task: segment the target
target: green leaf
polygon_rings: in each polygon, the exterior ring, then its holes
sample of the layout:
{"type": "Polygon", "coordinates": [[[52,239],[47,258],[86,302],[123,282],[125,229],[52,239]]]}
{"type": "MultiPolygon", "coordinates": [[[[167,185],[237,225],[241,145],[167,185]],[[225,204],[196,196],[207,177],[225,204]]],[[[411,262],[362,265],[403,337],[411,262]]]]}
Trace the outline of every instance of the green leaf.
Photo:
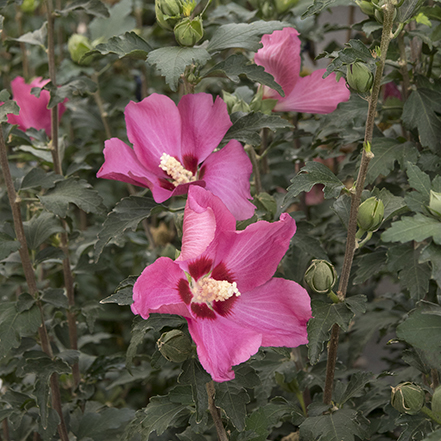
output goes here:
{"type": "Polygon", "coordinates": [[[3,302],[0,311],[0,359],[6,356],[9,350],[13,348],[17,348],[20,344],[22,337],[27,337],[34,336],[41,324],[41,316],[38,308],[35,304],[31,308],[21,311],[17,310],[15,302],[3,302]]]}
{"type": "Polygon", "coordinates": [[[406,172],[408,176],[409,180],[409,185],[421,194],[428,205],[430,198],[431,183],[430,177],[417,166],[410,162],[406,162],[406,172]]]}
{"type": "Polygon", "coordinates": [[[359,294],[358,295],[354,295],[346,298],[344,302],[344,303],[354,314],[358,314],[360,315],[365,313],[366,312],[367,304],[367,298],[365,295],[359,294]]]}
{"type": "Polygon", "coordinates": [[[441,364],[441,340],[439,337],[441,334],[441,306],[424,301],[421,301],[416,309],[410,312],[408,318],[397,327],[397,337],[405,341],[420,352],[424,362],[437,370],[441,364]],[[439,314],[430,314],[434,311],[439,314]]]}
{"type": "Polygon", "coordinates": [[[297,229],[295,234],[292,240],[292,245],[297,247],[306,253],[317,259],[330,260],[323,248],[318,238],[310,231],[313,229],[312,225],[306,222],[299,221],[297,224],[297,229]]]}
{"type": "Polygon", "coordinates": [[[95,49],[86,53],[83,57],[84,58],[95,53],[100,53],[101,55],[116,54],[120,58],[127,56],[139,59],[145,60],[148,54],[152,49],[150,45],[142,38],[134,32],[127,32],[123,35],[117,36],[111,38],[105,43],[97,45],[95,49]]]}
{"type": "Polygon", "coordinates": [[[57,12],[63,15],[65,15],[72,11],[77,10],[83,10],[87,13],[99,17],[109,17],[109,12],[106,6],[99,0],[74,0],[73,2],[69,3],[69,5],[57,12]]]}
{"type": "Polygon", "coordinates": [[[285,96],[282,87],[274,80],[273,76],[266,72],[263,67],[250,62],[250,60],[241,54],[235,54],[230,56],[225,60],[219,63],[209,70],[203,77],[217,76],[221,73],[228,77],[232,82],[239,82],[239,75],[246,75],[249,80],[265,85],[277,91],[281,96],[285,96]]]}
{"type": "Polygon", "coordinates": [[[373,183],[379,175],[387,176],[394,169],[395,161],[398,161],[403,169],[404,169],[408,161],[416,162],[418,158],[418,152],[415,146],[410,142],[401,143],[393,138],[374,138],[372,142],[372,151],[374,155],[369,164],[366,180],[367,183],[373,183]]]}
{"type": "Polygon", "coordinates": [[[433,432],[428,434],[422,441],[439,441],[441,438],[441,427],[433,432]]]}
{"type": "Polygon", "coordinates": [[[2,260],[9,256],[10,254],[19,250],[21,246],[20,241],[16,240],[7,234],[3,232],[0,232],[0,260],[2,260]]]}
{"type": "Polygon", "coordinates": [[[351,197],[347,194],[342,194],[337,198],[332,207],[332,210],[336,213],[339,218],[341,222],[347,229],[349,221],[350,215],[351,201],[351,197]]]}
{"type": "Polygon", "coordinates": [[[313,318],[309,320],[307,327],[309,340],[308,347],[308,353],[311,364],[316,364],[318,361],[323,348],[324,342],[329,340],[331,328],[336,322],[345,332],[347,329],[350,321],[354,315],[352,311],[343,303],[335,304],[326,303],[316,300],[312,300],[312,314],[313,318]]]}
{"type": "Polygon", "coordinates": [[[191,358],[184,362],[182,369],[183,370],[178,379],[178,382],[183,385],[191,385],[193,400],[196,407],[196,422],[199,423],[202,419],[208,408],[208,397],[206,389],[206,385],[211,379],[210,375],[204,370],[199,361],[193,358],[191,358]]]}
{"type": "Polygon", "coordinates": [[[19,114],[20,109],[16,102],[8,99],[10,96],[8,91],[4,89],[0,92],[0,102],[4,102],[3,103],[0,107],[0,123],[7,122],[8,118],[7,117],[8,114],[12,114],[17,115],[19,114]]]}
{"type": "Polygon", "coordinates": [[[221,408],[225,413],[237,430],[242,431],[245,427],[245,419],[247,414],[246,409],[246,404],[249,403],[250,399],[245,389],[230,382],[225,382],[216,384],[216,406],[221,408]]]}
{"type": "Polygon", "coordinates": [[[40,168],[32,168],[24,177],[22,181],[20,186],[20,190],[22,190],[40,187],[45,189],[52,188],[55,184],[55,183],[64,179],[63,176],[50,172],[46,173],[45,171],[40,168]]]}
{"type": "Polygon", "coordinates": [[[122,236],[127,229],[131,229],[135,231],[139,223],[144,219],[149,217],[151,213],[151,210],[158,206],[151,198],[140,197],[136,196],[130,196],[130,197],[122,199],[108,215],[101,230],[98,234],[98,240],[95,246],[95,261],[97,261],[106,244],[112,239],[116,239],[122,236]]]}
{"type": "Polygon", "coordinates": [[[439,245],[441,244],[441,222],[437,219],[425,216],[418,212],[414,217],[404,217],[400,220],[392,223],[391,227],[381,235],[381,239],[385,242],[399,242],[404,243],[413,240],[420,242],[430,237],[439,245]]]}
{"type": "Polygon", "coordinates": [[[307,418],[300,426],[300,435],[304,441],[355,441],[355,436],[361,439],[365,439],[365,426],[368,422],[358,415],[356,411],[351,409],[340,409],[330,414],[321,416],[307,418]]]}
{"type": "Polygon", "coordinates": [[[404,0],[403,2],[398,9],[397,19],[399,23],[403,23],[416,14],[421,6],[424,2],[423,0],[404,0]]]}
{"type": "Polygon", "coordinates": [[[48,288],[43,291],[42,296],[42,300],[46,303],[48,303],[56,307],[66,309],[69,307],[67,297],[65,293],[64,289],[58,288],[48,288]]]}
{"type": "Polygon", "coordinates": [[[101,197],[95,189],[84,180],[79,180],[76,178],[72,177],[56,183],[54,188],[49,190],[45,195],[39,197],[42,204],[50,211],[63,218],[66,217],[69,209],[69,204],[72,203],[87,213],[103,214],[105,212],[101,197]]]}
{"type": "Polygon", "coordinates": [[[58,233],[66,231],[61,226],[59,220],[51,213],[44,211],[38,216],[33,216],[30,221],[23,222],[27,244],[30,249],[36,249],[52,235],[58,233]]]}
{"type": "Polygon", "coordinates": [[[292,127],[292,125],[287,121],[278,116],[268,115],[258,112],[256,113],[251,113],[245,114],[239,113],[233,114],[234,123],[230,128],[223,139],[224,142],[234,139],[253,145],[260,145],[261,141],[260,134],[260,130],[264,128],[268,128],[274,131],[280,128],[292,127]]]}
{"type": "Polygon", "coordinates": [[[331,198],[339,196],[341,191],[345,186],[334,174],[328,167],[320,163],[311,161],[306,163],[306,164],[300,171],[291,181],[292,185],[288,186],[288,192],[285,197],[285,201],[289,200],[290,198],[295,197],[303,191],[307,192],[311,190],[314,185],[319,183],[324,185],[324,195],[325,199],[331,198]]]}
{"type": "Polygon", "coordinates": [[[40,29],[27,33],[23,35],[18,38],[12,40],[33,45],[41,46],[45,50],[45,46],[47,37],[47,22],[44,22],[40,29]]]}
{"type": "Polygon", "coordinates": [[[351,377],[349,382],[346,386],[344,391],[341,397],[335,399],[339,406],[340,407],[345,403],[352,398],[359,397],[364,395],[365,391],[364,391],[366,384],[373,380],[373,375],[369,372],[355,372],[351,377]]]}
{"type": "Polygon", "coordinates": [[[441,246],[431,243],[425,247],[422,251],[419,258],[419,263],[430,262],[432,271],[431,274],[431,278],[435,280],[440,288],[441,286],[441,246]]]}
{"type": "Polygon", "coordinates": [[[441,118],[436,114],[441,112],[441,93],[431,89],[422,88],[413,91],[404,104],[402,119],[403,122],[408,129],[418,129],[419,139],[423,147],[429,147],[435,154],[440,150],[441,128],[441,118]]]}
{"type": "Polygon", "coordinates": [[[97,84],[89,78],[85,77],[79,77],[59,87],[54,87],[51,82],[45,85],[44,89],[50,91],[51,96],[48,104],[48,108],[52,108],[56,105],[62,103],[66,98],[71,99],[79,95],[88,94],[94,94],[97,90],[97,84]]]}
{"type": "Polygon", "coordinates": [[[193,431],[189,426],[185,431],[181,433],[176,435],[180,441],[206,441],[207,439],[206,437],[193,431]]]}
{"type": "Polygon", "coordinates": [[[147,63],[152,66],[156,66],[162,76],[165,76],[165,81],[173,91],[177,91],[178,83],[181,76],[185,71],[186,67],[193,64],[204,66],[207,61],[212,57],[204,48],[174,47],[165,47],[149,52],[147,59],[147,63]]]}
{"type": "Polygon", "coordinates": [[[378,198],[383,202],[384,206],[384,219],[385,221],[389,219],[398,214],[406,209],[406,204],[404,198],[395,196],[385,188],[382,188],[381,191],[376,188],[372,191],[372,195],[378,198]]]}
{"type": "Polygon", "coordinates": [[[207,49],[211,53],[227,49],[240,48],[254,52],[255,52],[261,47],[262,47],[260,42],[262,34],[270,34],[276,30],[280,30],[290,25],[275,21],[256,21],[250,24],[242,23],[232,23],[220,26],[214,33],[212,38],[209,43],[207,49]]]}
{"type": "Polygon", "coordinates": [[[358,267],[354,281],[354,284],[358,284],[363,283],[373,276],[377,274],[382,270],[384,270],[385,265],[387,260],[386,249],[381,248],[372,252],[357,257],[355,262],[358,267]]]}
{"type": "Polygon", "coordinates": [[[33,261],[33,265],[36,266],[47,260],[55,260],[61,263],[61,261],[65,259],[65,255],[63,251],[59,248],[48,246],[38,252],[33,261]]]}
{"type": "Polygon", "coordinates": [[[312,5],[308,7],[308,9],[302,15],[302,19],[315,15],[322,11],[322,10],[331,6],[337,0],[314,0],[312,5]]]}

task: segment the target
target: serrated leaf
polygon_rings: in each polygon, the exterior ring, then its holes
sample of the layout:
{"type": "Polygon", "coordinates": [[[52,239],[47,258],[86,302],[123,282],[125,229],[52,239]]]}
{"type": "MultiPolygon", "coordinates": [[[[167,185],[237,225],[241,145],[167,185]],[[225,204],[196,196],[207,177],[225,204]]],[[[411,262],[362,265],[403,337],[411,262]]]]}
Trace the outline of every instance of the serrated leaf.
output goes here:
{"type": "Polygon", "coordinates": [[[261,46],[260,40],[262,35],[266,34],[270,34],[276,30],[280,30],[287,26],[287,24],[275,21],[257,21],[250,24],[242,23],[232,23],[220,26],[214,33],[212,38],[209,43],[207,49],[210,52],[217,52],[225,49],[240,48],[254,52],[256,52],[261,46]]]}
{"type": "Polygon", "coordinates": [[[433,432],[428,434],[422,441],[439,441],[441,438],[441,427],[433,432]]]}
{"type": "Polygon", "coordinates": [[[63,15],[75,10],[83,10],[87,13],[99,17],[109,17],[109,11],[105,5],[99,0],[75,0],[68,4],[69,5],[57,12],[63,15]]]}
{"type": "Polygon", "coordinates": [[[402,116],[402,121],[408,129],[418,129],[419,139],[423,147],[429,147],[435,153],[439,152],[441,144],[441,118],[436,114],[441,112],[441,93],[433,89],[420,88],[412,92],[404,104],[402,116]]]}
{"type": "Polygon", "coordinates": [[[441,306],[429,302],[421,301],[417,308],[410,312],[408,318],[397,327],[397,337],[405,341],[413,347],[420,351],[420,355],[422,355],[423,360],[433,368],[437,369],[441,364],[441,340],[439,337],[441,334],[441,315],[431,314],[426,313],[435,309],[441,312],[441,306]]]}
{"type": "Polygon", "coordinates": [[[358,257],[355,262],[358,267],[354,281],[354,284],[358,284],[363,283],[370,278],[378,273],[383,270],[387,260],[386,249],[382,248],[370,253],[362,255],[358,257]]]}
{"type": "Polygon", "coordinates": [[[413,217],[402,217],[401,220],[392,223],[391,227],[381,235],[381,239],[385,242],[399,242],[403,243],[414,240],[420,242],[430,237],[432,237],[435,243],[439,245],[441,244],[441,222],[435,218],[431,218],[420,213],[418,213],[413,217]]]}
{"type": "Polygon", "coordinates": [[[425,247],[422,251],[419,258],[419,263],[431,262],[431,278],[435,280],[440,288],[441,286],[441,246],[431,243],[425,247]]]}
{"type": "Polygon", "coordinates": [[[192,395],[196,408],[196,422],[199,424],[208,408],[208,396],[205,384],[212,380],[210,376],[195,358],[191,358],[184,362],[182,368],[183,370],[178,379],[179,384],[190,385],[192,390],[192,395]]]}
{"type": "Polygon", "coordinates": [[[71,177],[58,182],[55,184],[54,188],[50,189],[46,194],[39,196],[40,202],[44,205],[46,209],[63,218],[67,215],[69,208],[69,204],[72,203],[87,213],[104,214],[104,207],[101,196],[85,180],[81,180],[71,177]]]}
{"type": "Polygon", "coordinates": [[[216,406],[222,409],[230,420],[237,430],[241,431],[245,429],[246,408],[246,404],[249,403],[250,399],[245,389],[238,387],[230,382],[224,382],[216,385],[216,406]]]}
{"type": "Polygon", "coordinates": [[[174,47],[165,47],[149,52],[147,59],[147,63],[152,66],[155,66],[164,77],[166,82],[173,91],[177,91],[178,83],[181,76],[184,73],[187,66],[193,64],[204,66],[207,61],[212,57],[204,48],[174,47]]]}
{"type": "Polygon", "coordinates": [[[122,199],[108,215],[101,230],[98,234],[98,240],[95,246],[95,254],[94,252],[95,261],[97,261],[106,244],[111,240],[109,239],[121,237],[126,230],[130,228],[135,231],[139,223],[144,219],[150,216],[152,209],[158,206],[153,199],[149,198],[134,196],[130,196],[130,197],[122,199]]]}
{"type": "Polygon", "coordinates": [[[315,15],[322,11],[322,10],[331,6],[337,0],[314,0],[312,5],[308,7],[308,9],[302,15],[302,19],[315,15]]]}
{"type": "Polygon", "coordinates": [[[397,18],[400,23],[403,23],[416,14],[423,3],[423,0],[404,0],[403,2],[398,9],[398,11],[397,18]]]}
{"type": "Polygon", "coordinates": [[[59,220],[51,213],[44,211],[38,216],[33,216],[31,220],[23,223],[27,244],[30,249],[36,249],[51,236],[57,233],[64,232],[64,230],[61,226],[59,220]]]}
{"type": "Polygon", "coordinates": [[[64,252],[59,248],[48,246],[38,252],[33,261],[33,265],[36,266],[47,260],[56,260],[60,262],[64,260],[65,256],[64,252]]]}
{"type": "Polygon", "coordinates": [[[285,95],[281,86],[277,83],[275,81],[272,75],[268,74],[263,67],[250,62],[250,60],[241,54],[230,55],[226,60],[219,63],[209,70],[203,77],[218,76],[219,73],[225,74],[231,81],[239,82],[239,75],[246,75],[250,80],[267,86],[275,90],[283,97],[285,95]]]}
{"type": "Polygon", "coordinates": [[[366,311],[367,297],[364,295],[360,294],[348,297],[344,300],[344,304],[354,313],[352,314],[364,314],[366,311]]]}
{"type": "Polygon", "coordinates": [[[317,259],[330,260],[323,248],[319,240],[315,235],[311,233],[312,227],[309,223],[303,222],[297,222],[297,229],[295,234],[292,240],[292,245],[297,247],[306,253],[317,259]]]}
{"type": "Polygon", "coordinates": [[[373,375],[369,372],[357,372],[351,376],[350,380],[346,386],[345,390],[341,397],[336,400],[340,407],[345,403],[352,398],[359,397],[363,395],[366,384],[373,380],[373,375]]]}
{"type": "Polygon", "coordinates": [[[110,303],[116,303],[121,306],[126,305],[131,305],[133,302],[133,291],[132,287],[126,287],[107,297],[99,301],[103,304],[110,303]]]}
{"type": "Polygon", "coordinates": [[[0,232],[0,260],[2,260],[9,256],[12,253],[19,250],[21,246],[20,241],[16,240],[7,234],[2,232],[0,232]]]}
{"type": "Polygon", "coordinates": [[[7,117],[8,114],[12,114],[17,115],[19,114],[20,109],[16,102],[11,100],[9,100],[10,95],[8,91],[4,89],[0,92],[0,102],[4,102],[0,105],[0,123],[7,122],[8,118],[7,117]]]}
{"type": "Polygon", "coordinates": [[[42,46],[40,47],[45,48],[46,41],[47,35],[47,22],[44,22],[40,29],[27,33],[23,35],[18,38],[11,40],[17,41],[23,43],[29,43],[27,44],[42,46]]]}
{"type": "Polygon", "coordinates": [[[372,191],[372,195],[378,198],[383,202],[384,206],[384,220],[386,221],[399,213],[405,209],[406,205],[404,198],[397,196],[395,196],[385,188],[380,189],[376,188],[372,191]]]}
{"type": "Polygon", "coordinates": [[[48,108],[52,108],[58,104],[62,103],[66,98],[71,99],[80,95],[87,94],[94,94],[97,90],[97,84],[89,78],[85,77],[79,77],[70,81],[70,82],[59,87],[54,87],[51,82],[46,84],[43,88],[49,91],[51,96],[48,104],[48,108]]]}
{"type": "Polygon", "coordinates": [[[330,169],[323,164],[312,161],[307,163],[291,181],[292,185],[287,188],[288,192],[285,197],[285,201],[289,200],[290,198],[295,197],[303,191],[307,192],[311,190],[314,185],[319,183],[324,185],[324,195],[325,199],[331,198],[339,196],[342,189],[345,188],[344,184],[338,179],[330,169]]]}
{"type": "Polygon", "coordinates": [[[0,311],[0,359],[7,355],[8,351],[13,348],[17,348],[20,344],[21,338],[24,337],[34,336],[41,324],[41,316],[38,308],[35,304],[30,308],[20,312],[17,310],[15,302],[3,302],[0,311]]]}
{"type": "Polygon", "coordinates": [[[193,431],[189,426],[185,431],[179,434],[176,434],[177,438],[181,441],[206,441],[206,437],[193,431]]]}
{"type": "Polygon", "coordinates": [[[83,59],[95,53],[100,53],[101,55],[116,54],[120,58],[127,56],[139,59],[145,60],[149,52],[152,51],[152,47],[142,38],[134,32],[127,32],[123,35],[121,35],[110,38],[107,42],[97,45],[95,49],[86,53],[83,57],[83,59]]]}
{"type": "Polygon", "coordinates": [[[292,125],[287,121],[278,116],[268,115],[258,112],[256,113],[250,113],[242,115],[241,113],[233,114],[234,122],[223,139],[224,142],[234,139],[253,145],[260,145],[261,141],[260,134],[260,130],[264,128],[268,128],[274,131],[280,128],[292,127],[292,125]]]}
{"type": "Polygon", "coordinates": [[[421,194],[428,205],[430,198],[431,183],[430,177],[417,166],[410,162],[406,162],[406,172],[408,176],[409,180],[409,185],[421,194]]]}
{"type": "Polygon", "coordinates": [[[53,172],[46,173],[45,171],[40,168],[32,168],[24,177],[20,185],[20,190],[29,189],[39,187],[47,189],[53,187],[57,181],[64,180],[63,176],[56,174],[53,172]]]}
{"type": "Polygon", "coordinates": [[[309,340],[308,347],[308,354],[310,361],[313,365],[317,363],[323,349],[324,342],[328,341],[329,339],[331,329],[334,324],[338,324],[343,330],[347,330],[350,321],[353,317],[353,313],[344,303],[334,304],[326,303],[316,300],[312,300],[312,314],[313,318],[309,320],[307,327],[309,340]]]}
{"type": "Polygon", "coordinates": [[[48,303],[59,308],[67,309],[69,305],[68,304],[68,300],[64,289],[58,288],[46,288],[42,293],[42,300],[46,303],[48,303]]]}
{"type": "Polygon", "coordinates": [[[398,161],[403,169],[408,161],[416,162],[418,158],[418,152],[415,146],[410,142],[401,143],[395,139],[389,138],[374,138],[372,142],[372,152],[374,153],[374,157],[370,160],[366,180],[367,183],[373,183],[379,175],[387,176],[394,169],[395,161],[398,161]]]}

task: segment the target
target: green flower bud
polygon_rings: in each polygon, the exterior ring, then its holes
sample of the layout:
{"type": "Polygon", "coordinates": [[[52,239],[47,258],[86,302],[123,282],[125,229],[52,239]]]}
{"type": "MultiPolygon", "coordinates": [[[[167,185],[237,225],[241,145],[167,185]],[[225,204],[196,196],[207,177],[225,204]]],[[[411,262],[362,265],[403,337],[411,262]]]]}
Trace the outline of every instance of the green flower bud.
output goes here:
{"type": "Polygon", "coordinates": [[[22,4],[20,6],[21,11],[25,12],[26,13],[33,13],[38,6],[39,5],[39,1],[37,0],[23,0],[22,4]]]}
{"type": "Polygon", "coordinates": [[[181,330],[175,329],[168,332],[163,333],[157,342],[158,348],[161,353],[167,360],[179,363],[180,362],[184,361],[190,357],[192,352],[192,345],[191,341],[186,334],[184,334],[181,330]]]}
{"type": "Polygon", "coordinates": [[[286,12],[293,7],[296,6],[299,1],[300,0],[276,0],[274,1],[276,9],[276,10],[278,14],[282,14],[286,12]]]}
{"type": "Polygon", "coordinates": [[[317,259],[312,261],[312,262],[308,269],[306,270],[304,278],[306,282],[315,293],[325,294],[331,291],[337,280],[337,274],[333,265],[325,260],[319,260],[317,259]]]}
{"type": "Polygon", "coordinates": [[[375,12],[375,8],[371,2],[370,1],[360,0],[356,0],[357,5],[358,5],[363,13],[369,16],[374,16],[375,12]]]}
{"type": "MultiPolygon", "coordinates": [[[[68,41],[68,50],[70,54],[71,58],[74,62],[79,63],[83,56],[93,48],[91,42],[86,36],[78,34],[73,34],[68,41]]],[[[87,64],[91,57],[86,57],[86,62],[83,61],[81,64],[87,64]]]]}
{"type": "Polygon", "coordinates": [[[373,74],[366,64],[360,62],[356,62],[347,66],[347,82],[351,89],[359,93],[366,93],[370,92],[373,84],[374,78],[373,74]]]}
{"type": "MultiPolygon", "coordinates": [[[[380,9],[376,9],[374,15],[376,20],[381,24],[383,24],[384,18],[384,13],[382,8],[381,10],[381,6],[385,3],[383,2],[379,3],[380,9]]],[[[397,10],[395,7],[394,12],[393,19],[394,21],[397,15],[397,10]]]]}
{"type": "Polygon", "coordinates": [[[435,390],[432,397],[432,405],[431,403],[432,410],[434,413],[441,416],[441,386],[438,386],[435,390]]]}
{"type": "Polygon", "coordinates": [[[396,388],[392,387],[391,398],[391,403],[394,408],[402,413],[406,413],[412,415],[417,414],[422,408],[424,404],[425,400],[425,394],[422,388],[415,384],[410,382],[400,383],[396,388]]]}
{"type": "Polygon", "coordinates": [[[203,26],[202,18],[200,16],[193,19],[187,18],[183,19],[176,25],[174,29],[174,33],[176,40],[181,46],[185,46],[192,47],[202,39],[204,33],[203,26]]]}
{"type": "Polygon", "coordinates": [[[157,21],[160,26],[167,30],[172,31],[174,26],[176,25],[181,18],[183,11],[183,4],[182,0],[155,0],[155,12],[157,21]]]}
{"type": "Polygon", "coordinates": [[[434,216],[441,217],[441,193],[434,192],[433,190],[430,190],[430,200],[428,208],[429,210],[434,216]]]}
{"type": "Polygon", "coordinates": [[[240,111],[243,112],[250,112],[250,106],[243,100],[235,95],[231,94],[227,92],[223,91],[223,99],[227,106],[228,113],[232,113],[240,111]]]}
{"type": "Polygon", "coordinates": [[[357,218],[357,223],[360,229],[364,231],[370,231],[372,232],[377,231],[383,221],[384,217],[384,206],[383,202],[375,197],[371,197],[363,202],[359,207],[357,218]]]}

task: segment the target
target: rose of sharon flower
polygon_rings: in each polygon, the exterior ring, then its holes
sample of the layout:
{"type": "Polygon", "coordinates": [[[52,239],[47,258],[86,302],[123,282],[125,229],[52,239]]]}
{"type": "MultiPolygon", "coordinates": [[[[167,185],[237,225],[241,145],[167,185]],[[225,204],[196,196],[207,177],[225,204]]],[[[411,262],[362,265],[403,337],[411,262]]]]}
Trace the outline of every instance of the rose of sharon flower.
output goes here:
{"type": "Polygon", "coordinates": [[[237,220],[249,219],[253,214],[256,207],[251,203],[249,179],[252,171],[252,165],[241,144],[234,139],[218,151],[214,152],[227,131],[232,126],[225,103],[218,97],[214,102],[210,94],[183,95],[177,107],[171,99],[163,95],[153,94],[138,103],[130,102],[125,109],[125,115],[128,138],[133,145],[133,149],[116,137],[106,141],[104,150],[105,162],[96,176],[103,178],[118,180],[151,189],[155,202],[161,203],[172,196],[186,194],[190,186],[198,185],[203,187],[220,197],[237,220]]]}
{"type": "MultiPolygon", "coordinates": [[[[34,128],[38,130],[43,129],[50,138],[51,134],[51,111],[47,108],[50,98],[50,92],[42,89],[38,98],[31,94],[31,89],[35,87],[42,87],[47,84],[50,80],[44,80],[40,77],[35,78],[30,84],[26,83],[23,77],[20,76],[11,81],[11,86],[13,98],[17,103],[20,108],[19,115],[8,114],[8,123],[18,125],[19,129],[25,131],[30,128],[34,128]]],[[[59,117],[61,117],[65,110],[65,105],[61,104],[58,106],[59,112],[59,117]]]]}
{"type": "Polygon", "coordinates": [[[287,214],[282,214],[278,222],[259,221],[240,231],[235,231],[235,219],[218,197],[200,187],[192,186],[189,190],[184,216],[182,252],[176,262],[166,257],[161,257],[143,271],[134,286],[132,311],[147,320],[151,312],[177,314],[186,318],[191,336],[196,344],[200,363],[216,382],[222,382],[235,378],[231,367],[247,360],[258,351],[260,346],[295,347],[308,343],[306,325],[311,316],[310,299],[305,289],[293,281],[272,277],[296,230],[295,221],[287,214]]]}
{"type": "Polygon", "coordinates": [[[339,103],[349,100],[350,92],[347,88],[345,82],[342,78],[337,82],[335,72],[324,79],[322,77],[326,69],[315,70],[311,75],[300,77],[301,62],[299,33],[295,29],[287,27],[282,30],[274,32],[270,35],[263,35],[261,42],[263,46],[256,54],[254,59],[255,63],[264,67],[266,72],[270,73],[282,88],[285,94],[284,98],[276,91],[265,86],[262,99],[274,99],[279,100],[272,111],[287,111],[326,114],[334,111],[339,103]]]}

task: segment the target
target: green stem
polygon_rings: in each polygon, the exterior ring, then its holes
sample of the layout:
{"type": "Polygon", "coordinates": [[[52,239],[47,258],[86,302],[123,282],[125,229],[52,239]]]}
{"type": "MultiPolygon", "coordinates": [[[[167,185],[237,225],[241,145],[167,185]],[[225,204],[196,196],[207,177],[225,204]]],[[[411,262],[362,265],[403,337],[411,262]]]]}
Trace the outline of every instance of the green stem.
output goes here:
{"type": "MultiPolygon", "coordinates": [[[[363,148],[361,162],[356,184],[356,190],[352,197],[345,253],[337,294],[339,298],[344,300],[346,296],[350,274],[356,246],[357,215],[369,163],[373,155],[368,148],[363,148]]],[[[364,146],[368,147],[372,141],[375,122],[375,116],[387,52],[392,35],[394,12],[393,0],[388,0],[384,7],[384,15],[383,30],[380,45],[380,58],[377,63],[377,67],[371,94],[369,101],[368,114],[366,124],[364,142],[364,146]]],[[[328,354],[325,384],[323,400],[324,404],[330,405],[332,401],[333,386],[338,345],[339,329],[338,325],[334,324],[332,328],[331,337],[328,348],[328,354]]]]}
{"type": "Polygon", "coordinates": [[[249,152],[250,159],[253,166],[254,181],[255,189],[255,194],[257,195],[261,193],[262,192],[262,188],[260,176],[259,161],[258,161],[256,153],[253,146],[247,144],[245,147],[245,151],[249,152]]]}
{"type": "Polygon", "coordinates": [[[430,418],[436,423],[441,425],[441,415],[437,414],[436,414],[431,410],[425,406],[424,405],[421,409],[421,412],[428,416],[430,418]]]}

